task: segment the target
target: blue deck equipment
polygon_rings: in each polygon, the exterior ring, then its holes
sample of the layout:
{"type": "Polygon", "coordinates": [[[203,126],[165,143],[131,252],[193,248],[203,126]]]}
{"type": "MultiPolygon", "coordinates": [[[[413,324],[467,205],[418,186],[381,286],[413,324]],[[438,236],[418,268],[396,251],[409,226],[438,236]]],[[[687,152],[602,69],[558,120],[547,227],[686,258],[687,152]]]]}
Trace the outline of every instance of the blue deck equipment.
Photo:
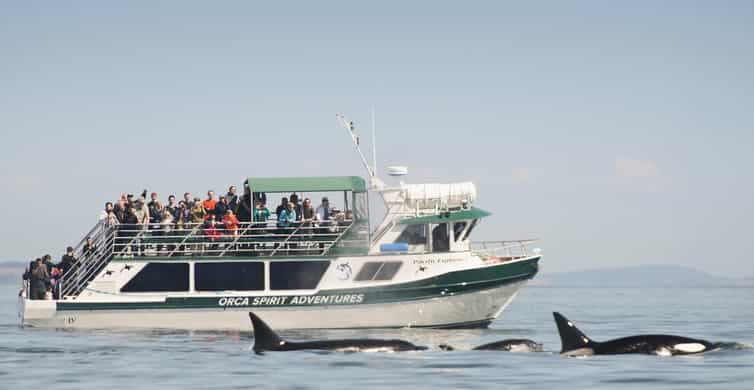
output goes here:
{"type": "Polygon", "coordinates": [[[408,252],[409,248],[409,247],[408,243],[385,243],[380,245],[380,252],[408,252]]]}

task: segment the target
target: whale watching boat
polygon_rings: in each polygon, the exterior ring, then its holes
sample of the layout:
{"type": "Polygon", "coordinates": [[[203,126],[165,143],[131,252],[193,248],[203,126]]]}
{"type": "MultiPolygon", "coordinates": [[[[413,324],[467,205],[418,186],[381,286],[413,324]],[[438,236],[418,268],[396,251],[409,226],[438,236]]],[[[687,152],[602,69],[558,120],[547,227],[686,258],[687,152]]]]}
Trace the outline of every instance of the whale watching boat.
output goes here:
{"type": "Polygon", "coordinates": [[[275,329],[415,327],[448,328],[486,327],[508,306],[525,283],[537,274],[540,250],[529,247],[533,239],[472,243],[471,234],[490,213],[476,206],[477,190],[473,183],[431,184],[407,184],[397,180],[408,172],[405,167],[388,167],[388,173],[397,183],[389,186],[377,176],[376,163],[370,166],[361,151],[353,123],[338,117],[352,138],[369,176],[365,179],[357,176],[295,177],[249,177],[243,187],[257,198],[263,193],[271,199],[293,193],[318,201],[326,196],[334,206],[318,219],[278,225],[273,209],[269,222],[239,222],[236,229],[209,229],[203,224],[172,227],[99,223],[86,234],[94,244],[94,249],[85,249],[85,238],[74,249],[79,262],[62,277],[56,299],[30,300],[26,291],[19,298],[19,316],[24,326],[63,328],[158,328],[204,330],[250,330],[248,311],[254,311],[275,329]],[[369,212],[369,196],[382,198],[386,212],[381,222],[373,227],[369,212]]]}

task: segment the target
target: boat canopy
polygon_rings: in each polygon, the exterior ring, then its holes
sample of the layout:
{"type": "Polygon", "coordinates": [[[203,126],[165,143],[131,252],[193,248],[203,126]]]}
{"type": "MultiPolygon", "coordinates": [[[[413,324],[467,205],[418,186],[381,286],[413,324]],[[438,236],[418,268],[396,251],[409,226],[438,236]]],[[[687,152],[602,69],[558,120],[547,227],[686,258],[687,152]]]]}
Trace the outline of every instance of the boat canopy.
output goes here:
{"type": "Polygon", "coordinates": [[[322,177],[287,177],[265,178],[248,178],[247,183],[253,192],[277,193],[300,192],[319,192],[342,191],[351,191],[355,193],[360,193],[367,192],[367,188],[365,180],[358,176],[324,176],[322,177]]]}
{"type": "Polygon", "coordinates": [[[472,209],[446,212],[442,212],[438,214],[433,215],[405,218],[399,221],[399,224],[428,224],[426,223],[438,224],[450,222],[483,218],[491,215],[491,213],[478,208],[470,208],[472,209]]]}

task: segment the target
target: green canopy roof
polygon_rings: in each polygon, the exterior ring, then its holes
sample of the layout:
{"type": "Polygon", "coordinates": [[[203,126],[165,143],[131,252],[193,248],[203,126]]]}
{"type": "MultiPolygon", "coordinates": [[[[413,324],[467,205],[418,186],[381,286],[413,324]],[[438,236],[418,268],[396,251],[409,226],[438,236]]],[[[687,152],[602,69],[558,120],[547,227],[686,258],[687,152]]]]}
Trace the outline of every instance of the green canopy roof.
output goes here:
{"type": "Polygon", "coordinates": [[[466,210],[462,210],[442,213],[435,215],[405,218],[399,221],[400,224],[422,224],[431,223],[435,224],[482,218],[492,215],[491,213],[478,208],[473,208],[466,210]]]}
{"type": "Polygon", "coordinates": [[[288,192],[319,192],[340,191],[367,192],[366,184],[363,178],[356,176],[328,176],[326,177],[289,177],[267,178],[248,178],[247,183],[253,192],[285,193],[288,192]]]}

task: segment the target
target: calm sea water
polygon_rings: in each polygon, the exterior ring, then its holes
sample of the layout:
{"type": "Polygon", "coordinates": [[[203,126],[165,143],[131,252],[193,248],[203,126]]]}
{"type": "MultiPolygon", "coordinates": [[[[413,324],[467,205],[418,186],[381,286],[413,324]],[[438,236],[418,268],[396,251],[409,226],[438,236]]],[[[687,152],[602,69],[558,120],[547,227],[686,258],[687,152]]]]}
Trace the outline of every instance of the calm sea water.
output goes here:
{"type": "Polygon", "coordinates": [[[294,339],[353,337],[399,338],[434,347],[431,351],[402,353],[328,353],[306,352],[268,353],[260,357],[249,350],[254,338],[249,334],[154,331],[71,331],[19,328],[16,311],[17,284],[0,284],[0,389],[54,388],[59,389],[99,388],[111,385],[138,388],[282,388],[497,388],[550,389],[554,388],[729,389],[754,389],[754,289],[587,289],[525,288],[504,315],[487,330],[401,330],[284,332],[284,336],[294,339]],[[738,344],[702,356],[666,357],[632,355],[583,358],[565,358],[558,355],[560,344],[551,311],[560,311],[596,340],[646,332],[676,334],[738,344]],[[452,352],[440,352],[436,346],[445,342],[463,350],[486,342],[513,337],[531,338],[543,343],[548,353],[515,353],[461,350],[452,352]]]}

